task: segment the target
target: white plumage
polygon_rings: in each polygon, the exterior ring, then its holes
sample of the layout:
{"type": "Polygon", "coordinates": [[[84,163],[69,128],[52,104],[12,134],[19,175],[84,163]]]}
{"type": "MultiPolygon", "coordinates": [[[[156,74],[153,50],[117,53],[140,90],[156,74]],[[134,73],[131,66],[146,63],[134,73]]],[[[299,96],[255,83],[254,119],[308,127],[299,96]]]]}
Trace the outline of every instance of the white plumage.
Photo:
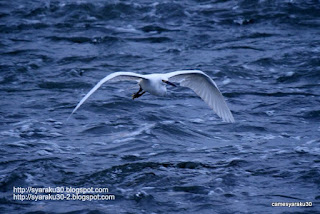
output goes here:
{"type": "Polygon", "coordinates": [[[97,83],[85,96],[78,104],[72,112],[70,116],[103,84],[108,81],[110,82],[130,80],[137,81],[140,87],[139,91],[133,95],[133,98],[137,98],[146,92],[158,96],[164,96],[167,90],[165,85],[168,84],[175,86],[172,82],[178,82],[182,86],[190,88],[208,104],[218,116],[222,118],[225,122],[229,122],[233,123],[234,119],[232,114],[229,109],[223,97],[216,84],[208,75],[203,72],[199,70],[182,70],[173,72],[161,74],[150,74],[144,75],[138,74],[131,72],[116,72],[109,75],[104,78],[97,83]]]}

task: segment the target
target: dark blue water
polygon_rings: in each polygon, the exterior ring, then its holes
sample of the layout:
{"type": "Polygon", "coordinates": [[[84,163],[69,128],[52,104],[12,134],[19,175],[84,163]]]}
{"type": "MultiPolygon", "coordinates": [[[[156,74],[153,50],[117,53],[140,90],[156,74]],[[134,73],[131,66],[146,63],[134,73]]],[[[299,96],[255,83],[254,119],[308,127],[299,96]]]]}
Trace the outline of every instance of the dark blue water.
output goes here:
{"type": "Polygon", "coordinates": [[[277,1],[219,0],[215,1],[195,0],[154,2],[149,0],[135,1],[77,1],[73,0],[31,1],[0,1],[0,92],[1,96],[0,115],[0,210],[4,213],[283,213],[318,213],[320,209],[320,50],[320,2],[315,0],[302,1],[294,0],[277,1]],[[225,97],[236,120],[235,124],[225,124],[190,89],[169,87],[170,93],[165,97],[157,97],[147,94],[133,101],[130,95],[139,89],[135,84],[124,82],[105,85],[91,97],[67,123],[66,119],[80,99],[104,76],[117,71],[129,71],[143,74],[169,72],[184,69],[201,69],[215,80],[225,97]],[[13,187],[107,187],[116,200],[102,201],[21,201],[13,199],[13,187]],[[272,207],[272,202],[312,202],[313,207],[272,207]]]}

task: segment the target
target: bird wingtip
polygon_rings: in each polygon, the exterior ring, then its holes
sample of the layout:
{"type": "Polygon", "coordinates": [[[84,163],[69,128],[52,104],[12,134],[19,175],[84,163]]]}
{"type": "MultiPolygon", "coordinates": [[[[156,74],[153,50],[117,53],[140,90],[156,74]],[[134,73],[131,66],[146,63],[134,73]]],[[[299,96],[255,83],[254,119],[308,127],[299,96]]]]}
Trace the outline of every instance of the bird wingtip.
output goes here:
{"type": "Polygon", "coordinates": [[[235,120],[232,114],[230,115],[229,115],[226,117],[222,117],[223,122],[230,123],[235,123],[235,120]]]}

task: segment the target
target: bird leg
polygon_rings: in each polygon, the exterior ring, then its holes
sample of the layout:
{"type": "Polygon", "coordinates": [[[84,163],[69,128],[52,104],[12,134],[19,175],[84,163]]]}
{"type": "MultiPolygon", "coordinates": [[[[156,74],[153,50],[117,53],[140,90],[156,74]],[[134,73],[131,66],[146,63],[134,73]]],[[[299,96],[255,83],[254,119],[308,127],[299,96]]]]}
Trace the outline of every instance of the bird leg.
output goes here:
{"type": "Polygon", "coordinates": [[[143,89],[140,87],[139,91],[133,94],[132,97],[133,101],[135,98],[137,98],[141,96],[145,93],[145,91],[143,91],[143,89]],[[141,91],[142,93],[140,93],[141,91]],[[143,92],[142,91],[143,91],[143,92]]]}

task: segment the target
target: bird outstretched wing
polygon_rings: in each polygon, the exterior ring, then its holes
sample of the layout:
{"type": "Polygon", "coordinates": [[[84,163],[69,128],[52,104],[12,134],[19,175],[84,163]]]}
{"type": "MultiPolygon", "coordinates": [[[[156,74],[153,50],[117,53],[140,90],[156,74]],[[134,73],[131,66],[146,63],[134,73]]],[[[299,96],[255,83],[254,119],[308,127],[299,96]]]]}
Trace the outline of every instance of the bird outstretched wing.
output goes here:
{"type": "Polygon", "coordinates": [[[110,74],[99,81],[81,100],[74,109],[68,118],[69,119],[73,113],[75,113],[78,108],[103,84],[109,81],[115,82],[118,81],[129,81],[127,80],[139,81],[142,79],[144,79],[143,75],[138,74],[131,72],[117,72],[110,74]]]}
{"type": "Polygon", "coordinates": [[[226,122],[231,122],[231,123],[235,122],[234,118],[227,105],[222,94],[221,93],[216,84],[208,75],[201,71],[197,70],[184,70],[180,71],[177,71],[166,74],[167,80],[175,82],[179,82],[181,86],[188,87],[191,89],[199,96],[212,108],[214,112],[226,122]]]}

